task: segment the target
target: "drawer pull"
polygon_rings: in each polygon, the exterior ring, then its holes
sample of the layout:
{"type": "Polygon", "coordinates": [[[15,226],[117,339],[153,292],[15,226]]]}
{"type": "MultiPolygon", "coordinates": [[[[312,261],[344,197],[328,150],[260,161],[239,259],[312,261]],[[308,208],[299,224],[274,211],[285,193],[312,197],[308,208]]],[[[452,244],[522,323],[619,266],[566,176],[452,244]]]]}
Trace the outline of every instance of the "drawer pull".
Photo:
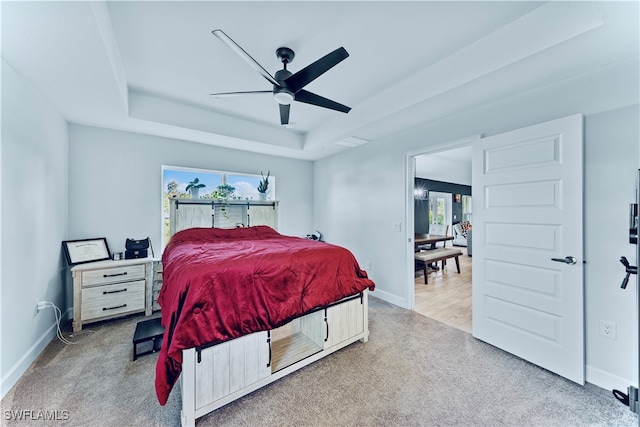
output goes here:
{"type": "Polygon", "coordinates": [[[111,277],[122,276],[127,275],[127,272],[122,272],[124,273],[110,274],[104,274],[103,276],[104,278],[111,277]]]}
{"type": "Polygon", "coordinates": [[[103,311],[112,310],[122,308],[127,306],[127,304],[123,304],[123,305],[112,307],[103,308],[103,311]]]}
{"type": "Polygon", "coordinates": [[[127,290],[127,288],[125,288],[123,289],[111,291],[103,291],[103,295],[110,294],[112,294],[122,292],[126,292],[127,290]]]}
{"type": "Polygon", "coordinates": [[[327,316],[327,308],[325,308],[324,319],[326,326],[326,336],[324,340],[326,342],[328,341],[329,335],[329,326],[327,316]]]}
{"type": "Polygon", "coordinates": [[[271,367],[272,357],[271,339],[270,335],[270,331],[268,329],[267,334],[267,341],[269,353],[268,354],[269,359],[268,360],[267,367],[271,367]]]}

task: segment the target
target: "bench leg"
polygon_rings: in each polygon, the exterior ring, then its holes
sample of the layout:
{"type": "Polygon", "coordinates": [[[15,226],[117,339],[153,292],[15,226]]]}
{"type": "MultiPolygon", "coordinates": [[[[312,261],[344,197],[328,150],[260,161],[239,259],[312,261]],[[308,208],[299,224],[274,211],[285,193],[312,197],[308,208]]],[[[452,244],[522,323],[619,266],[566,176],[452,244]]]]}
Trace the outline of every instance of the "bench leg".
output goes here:
{"type": "Polygon", "coordinates": [[[459,258],[457,255],[455,258],[456,268],[457,266],[457,272],[460,273],[460,269],[459,258]]]}
{"type": "Polygon", "coordinates": [[[429,265],[425,262],[424,265],[424,279],[425,285],[428,284],[429,265]]]}

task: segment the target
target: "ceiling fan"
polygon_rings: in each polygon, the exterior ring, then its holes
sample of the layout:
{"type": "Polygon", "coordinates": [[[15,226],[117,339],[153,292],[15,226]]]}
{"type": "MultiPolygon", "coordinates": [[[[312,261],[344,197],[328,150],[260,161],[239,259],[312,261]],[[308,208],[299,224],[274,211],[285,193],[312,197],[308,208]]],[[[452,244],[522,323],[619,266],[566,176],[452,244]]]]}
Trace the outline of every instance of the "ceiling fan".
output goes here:
{"type": "Polygon", "coordinates": [[[277,71],[274,77],[269,73],[243,49],[221,30],[212,31],[213,35],[222,41],[247,62],[267,80],[273,84],[273,90],[217,93],[210,94],[215,97],[237,96],[242,95],[272,93],[279,106],[281,125],[289,124],[290,105],[293,101],[297,101],[338,111],[348,113],[351,108],[303,89],[308,84],[345,59],[350,55],[342,46],[295,73],[287,71],[287,64],[293,60],[295,55],[292,49],[285,47],[281,47],[276,50],[276,55],[283,64],[283,69],[277,71]]]}

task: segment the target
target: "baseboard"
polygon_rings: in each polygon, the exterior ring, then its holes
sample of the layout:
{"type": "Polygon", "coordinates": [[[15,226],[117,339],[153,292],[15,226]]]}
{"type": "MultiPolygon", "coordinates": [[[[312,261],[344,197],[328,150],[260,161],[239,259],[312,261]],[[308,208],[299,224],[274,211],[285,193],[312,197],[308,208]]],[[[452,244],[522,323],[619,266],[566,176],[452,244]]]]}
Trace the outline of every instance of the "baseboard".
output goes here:
{"type": "Polygon", "coordinates": [[[369,295],[378,298],[385,301],[403,308],[409,309],[408,304],[406,300],[397,296],[381,290],[376,289],[369,295]]]}
{"type": "Polygon", "coordinates": [[[587,366],[586,369],[586,381],[597,386],[610,391],[616,389],[626,393],[628,386],[638,387],[637,379],[635,380],[627,379],[616,376],[609,373],[593,367],[587,366]]]}
{"type": "MultiPolygon", "coordinates": [[[[18,381],[31,365],[44,350],[51,341],[56,338],[57,328],[57,324],[54,322],[29,349],[1,380],[0,386],[1,400],[18,381]]],[[[70,309],[63,314],[63,319],[68,319],[70,315],[74,312],[70,309]]]]}

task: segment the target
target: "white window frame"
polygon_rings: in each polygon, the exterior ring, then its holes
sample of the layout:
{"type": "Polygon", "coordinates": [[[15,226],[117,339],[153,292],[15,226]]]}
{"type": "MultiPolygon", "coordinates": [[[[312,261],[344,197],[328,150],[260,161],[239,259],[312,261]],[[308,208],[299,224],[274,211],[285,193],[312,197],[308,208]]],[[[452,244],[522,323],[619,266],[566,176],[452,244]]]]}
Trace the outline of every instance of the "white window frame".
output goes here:
{"type": "MultiPolygon", "coordinates": [[[[227,180],[229,175],[240,176],[244,176],[253,178],[262,179],[262,174],[255,174],[243,172],[225,171],[167,165],[161,165],[161,175],[160,179],[161,183],[161,246],[162,251],[166,245],[166,231],[165,221],[168,221],[170,213],[168,209],[166,209],[165,202],[166,184],[164,180],[165,171],[169,170],[197,174],[201,174],[220,175],[221,179],[221,185],[228,184],[227,180]]],[[[275,200],[275,177],[271,174],[269,177],[269,183],[268,200],[275,200]]],[[[256,199],[248,199],[251,200],[258,200],[256,199]]]]}

